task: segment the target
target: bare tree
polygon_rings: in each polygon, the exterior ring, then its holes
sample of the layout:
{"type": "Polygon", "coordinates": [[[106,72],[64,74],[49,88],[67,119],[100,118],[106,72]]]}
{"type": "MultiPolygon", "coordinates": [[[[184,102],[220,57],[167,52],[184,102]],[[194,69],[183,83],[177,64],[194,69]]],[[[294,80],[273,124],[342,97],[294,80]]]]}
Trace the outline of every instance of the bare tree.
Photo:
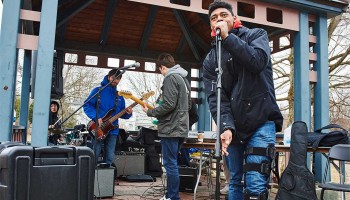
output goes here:
{"type": "MultiPolygon", "coordinates": [[[[144,101],[155,107],[156,105],[156,101],[159,96],[161,92],[161,88],[163,81],[163,77],[159,74],[152,73],[136,72],[127,72],[123,77],[123,83],[122,87],[130,90],[134,96],[139,97],[143,96],[141,95],[150,91],[154,91],[155,95],[152,96],[148,99],[144,101]]],[[[145,120],[152,121],[152,118],[150,118],[146,117],[145,113],[142,111],[141,106],[136,106],[133,111],[137,113],[139,119],[145,120]]]]}
{"type": "MultiPolygon", "coordinates": [[[[350,32],[350,19],[349,21],[350,15],[348,12],[328,20],[328,40],[329,44],[328,48],[329,54],[329,68],[330,108],[330,114],[331,122],[338,123],[347,128],[350,128],[348,123],[350,116],[349,110],[350,108],[350,62],[350,40],[349,36],[350,32]]],[[[294,68],[293,57],[294,57],[292,49],[291,49],[272,56],[275,83],[277,99],[281,109],[287,119],[287,124],[294,122],[294,68]]],[[[314,88],[311,84],[311,95],[314,88]]],[[[288,40],[291,39],[287,37],[284,39],[288,40]]],[[[313,104],[313,97],[311,103],[313,104]]]]}
{"type": "MultiPolygon", "coordinates": [[[[64,96],[60,100],[62,107],[60,114],[63,115],[63,120],[68,116],[80,106],[83,105],[84,101],[88,96],[93,88],[100,86],[103,76],[107,74],[107,69],[88,67],[84,67],[72,65],[65,65],[63,70],[63,74],[64,96]]],[[[72,127],[78,123],[85,123],[89,121],[81,109],[76,114],[71,117],[64,125],[67,127],[72,127]]],[[[74,63],[76,58],[74,55],[68,54],[66,60],[69,60],[69,62],[74,63]]]]}

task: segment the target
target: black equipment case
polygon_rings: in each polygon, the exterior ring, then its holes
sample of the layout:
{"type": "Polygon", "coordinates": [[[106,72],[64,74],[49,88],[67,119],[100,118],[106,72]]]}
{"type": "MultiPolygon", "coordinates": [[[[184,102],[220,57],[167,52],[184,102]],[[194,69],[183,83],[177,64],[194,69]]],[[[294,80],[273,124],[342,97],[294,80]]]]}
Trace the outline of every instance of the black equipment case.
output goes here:
{"type": "Polygon", "coordinates": [[[89,147],[62,146],[36,147],[28,146],[18,143],[13,143],[9,142],[0,144],[0,199],[3,200],[93,200],[94,185],[95,161],[93,152],[89,147]]]}

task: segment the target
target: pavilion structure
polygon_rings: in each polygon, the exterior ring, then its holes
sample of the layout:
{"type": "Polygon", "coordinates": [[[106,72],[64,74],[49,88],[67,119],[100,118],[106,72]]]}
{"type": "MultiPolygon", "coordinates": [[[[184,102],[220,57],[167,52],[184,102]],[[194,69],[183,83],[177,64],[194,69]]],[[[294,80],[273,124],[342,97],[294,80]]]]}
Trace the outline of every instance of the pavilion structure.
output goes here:
{"type": "MultiPolygon", "coordinates": [[[[32,129],[32,146],[46,146],[50,98],[52,94],[51,89],[54,55],[56,51],[56,65],[71,64],[64,58],[67,53],[76,54],[77,59],[75,65],[91,67],[112,68],[109,64],[110,59],[116,59],[121,67],[129,60],[140,62],[142,67],[132,70],[156,73],[156,70],[149,70],[144,67],[149,63],[154,63],[159,53],[164,52],[172,53],[178,63],[189,71],[193,94],[199,107],[199,115],[198,130],[211,130],[211,118],[203,89],[201,64],[211,45],[210,29],[207,9],[212,0],[69,0],[3,0],[3,8],[0,38],[0,141],[11,140],[18,57],[18,49],[24,49],[23,75],[21,89],[20,125],[27,128],[29,101],[32,95],[35,101],[32,129]],[[97,57],[97,64],[86,63],[87,57],[97,57]]],[[[234,12],[247,27],[262,27],[268,32],[271,43],[272,54],[293,47],[294,59],[294,111],[295,121],[304,121],[310,127],[313,120],[315,130],[329,123],[329,100],[327,19],[341,14],[347,9],[349,2],[340,0],[226,0],[234,7],[234,12]],[[291,42],[287,45],[281,43],[279,38],[290,36],[291,42]],[[314,96],[313,109],[311,105],[311,96],[314,96]],[[314,90],[309,89],[313,83],[314,90]]],[[[316,155],[316,180],[322,180],[321,170],[325,164],[320,155],[316,155]]]]}

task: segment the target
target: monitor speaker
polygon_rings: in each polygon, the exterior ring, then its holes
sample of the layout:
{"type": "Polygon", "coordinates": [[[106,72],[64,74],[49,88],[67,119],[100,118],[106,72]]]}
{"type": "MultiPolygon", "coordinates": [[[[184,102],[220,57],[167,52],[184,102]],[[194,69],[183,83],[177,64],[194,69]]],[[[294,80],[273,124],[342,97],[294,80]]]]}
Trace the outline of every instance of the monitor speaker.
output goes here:
{"type": "Polygon", "coordinates": [[[195,187],[198,175],[198,168],[187,167],[183,167],[179,166],[179,170],[180,184],[179,191],[184,192],[194,192],[195,187]]]}
{"type": "Polygon", "coordinates": [[[115,168],[114,167],[111,167],[107,168],[97,168],[95,171],[95,177],[94,192],[94,196],[97,197],[110,197],[114,196],[114,172],[115,168]]]}
{"type": "Polygon", "coordinates": [[[145,155],[144,153],[136,152],[117,152],[116,154],[114,163],[117,168],[117,169],[118,176],[123,176],[140,174],[144,174],[145,172],[145,155]]]}

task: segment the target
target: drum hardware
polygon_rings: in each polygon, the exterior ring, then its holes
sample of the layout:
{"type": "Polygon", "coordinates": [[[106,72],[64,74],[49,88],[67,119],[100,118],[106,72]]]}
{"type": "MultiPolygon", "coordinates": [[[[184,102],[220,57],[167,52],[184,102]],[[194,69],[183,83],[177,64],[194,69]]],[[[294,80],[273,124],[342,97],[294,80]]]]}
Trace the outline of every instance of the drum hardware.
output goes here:
{"type": "Polygon", "coordinates": [[[68,132],[68,131],[60,129],[53,128],[49,128],[48,131],[52,134],[63,134],[68,132]]]}

